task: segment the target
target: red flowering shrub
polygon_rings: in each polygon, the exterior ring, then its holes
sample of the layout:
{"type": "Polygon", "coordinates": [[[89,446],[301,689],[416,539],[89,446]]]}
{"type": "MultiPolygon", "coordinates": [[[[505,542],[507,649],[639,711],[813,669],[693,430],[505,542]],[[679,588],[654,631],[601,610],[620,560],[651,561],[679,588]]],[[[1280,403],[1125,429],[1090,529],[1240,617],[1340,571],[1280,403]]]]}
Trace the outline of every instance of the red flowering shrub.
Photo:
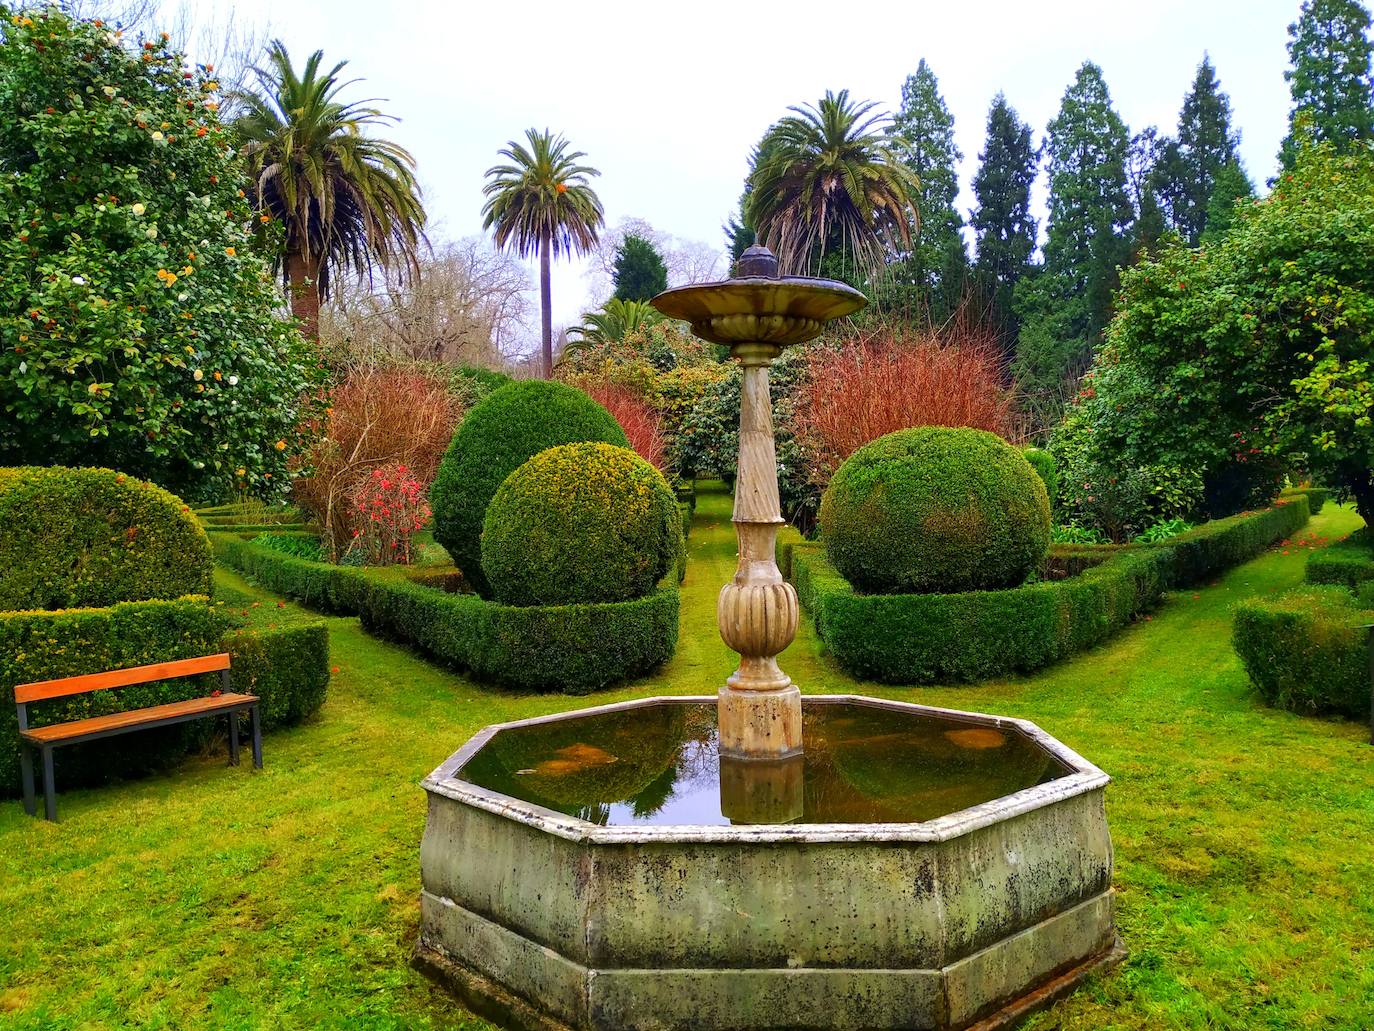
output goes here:
{"type": "Polygon", "coordinates": [[[393,366],[368,366],[351,371],[329,394],[323,416],[307,425],[305,433],[313,441],[306,455],[300,476],[293,484],[294,498],[318,520],[326,557],[335,561],[353,545],[355,530],[365,529],[353,501],[363,482],[387,466],[405,466],[406,478],[414,480],[425,495],[462,413],[462,407],[441,378],[425,369],[393,366]]]}
{"type": "Polygon", "coordinates": [[[355,526],[348,552],[368,565],[410,564],[414,557],[413,537],[429,522],[431,514],[425,487],[405,464],[393,463],[376,469],[357,483],[349,492],[349,510],[355,526]]]}
{"type": "Polygon", "coordinates": [[[655,409],[642,395],[627,387],[603,381],[579,384],[581,389],[610,412],[627,436],[631,448],[642,458],[659,470],[664,472],[666,447],[660,416],[655,409]]]}
{"type": "Polygon", "coordinates": [[[842,462],[863,445],[897,430],[923,426],[967,427],[989,431],[1004,437],[1015,437],[1013,396],[1002,380],[995,334],[966,329],[912,336],[890,326],[854,335],[835,347],[823,346],[812,349],[794,402],[793,427],[814,483],[825,485],[842,462]]]}

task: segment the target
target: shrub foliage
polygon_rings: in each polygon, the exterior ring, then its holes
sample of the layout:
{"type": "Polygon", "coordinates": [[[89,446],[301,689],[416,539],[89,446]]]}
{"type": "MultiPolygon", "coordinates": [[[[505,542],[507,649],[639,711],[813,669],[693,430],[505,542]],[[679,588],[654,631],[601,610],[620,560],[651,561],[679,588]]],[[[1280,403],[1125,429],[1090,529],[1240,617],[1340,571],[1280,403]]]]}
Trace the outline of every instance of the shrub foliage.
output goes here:
{"type": "Polygon", "coordinates": [[[315,366],[297,331],[280,316],[267,264],[252,242],[244,178],[217,115],[217,86],[205,71],[183,72],[182,58],[155,40],[136,50],[104,26],[74,20],[54,7],[15,15],[5,6],[0,53],[0,331],[0,402],[7,428],[0,436],[0,463],[107,465],[152,480],[190,498],[216,497],[238,487],[266,496],[286,488],[286,464],[300,417],[300,402],[315,366]]]}
{"type": "Polygon", "coordinates": [[[1016,586],[1041,565],[1049,546],[1050,520],[1048,499],[1043,482],[1021,452],[994,435],[980,430],[927,427],[894,432],[857,450],[839,469],[822,499],[820,529],[831,563],[859,590],[878,593],[950,592],[1016,586]]]}
{"type": "Polygon", "coordinates": [[[206,533],[181,499],[154,485],[108,469],[26,468],[4,470],[0,477],[0,610],[49,609],[108,606],[116,602],[175,598],[189,594],[209,594],[213,561],[206,533]]]}
{"type": "Polygon", "coordinates": [[[493,392],[472,408],[454,435],[440,465],[430,496],[436,541],[445,547],[470,584],[485,596],[491,590],[482,571],[480,540],[488,504],[505,478],[531,457],[552,446],[585,441],[600,441],[623,447],[629,446],[626,434],[608,412],[580,391],[561,383],[534,380],[512,383],[493,392]]]}
{"type": "Polygon", "coordinates": [[[683,549],[680,511],[675,496],[660,472],[629,450],[602,443],[580,443],[549,448],[529,460],[507,477],[488,506],[481,543],[482,568],[497,600],[517,606],[622,601],[644,596],[677,564],[683,549]]]}

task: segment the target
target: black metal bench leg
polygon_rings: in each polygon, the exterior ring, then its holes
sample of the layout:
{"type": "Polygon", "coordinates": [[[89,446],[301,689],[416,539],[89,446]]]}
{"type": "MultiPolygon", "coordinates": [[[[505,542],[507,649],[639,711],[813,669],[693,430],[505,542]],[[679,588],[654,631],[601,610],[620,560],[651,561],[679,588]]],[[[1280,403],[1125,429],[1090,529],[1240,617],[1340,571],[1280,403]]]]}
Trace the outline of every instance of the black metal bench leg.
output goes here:
{"type": "Polygon", "coordinates": [[[43,773],[45,809],[45,816],[48,821],[57,822],[53,750],[52,746],[44,746],[41,750],[43,773]]]}
{"type": "Polygon", "coordinates": [[[261,735],[259,711],[259,706],[255,703],[251,708],[251,723],[252,743],[253,763],[255,768],[261,769],[263,765],[262,756],[261,735]]]}
{"type": "Polygon", "coordinates": [[[230,711],[228,715],[229,737],[229,765],[234,766],[239,765],[239,715],[237,711],[230,711]]]}
{"type": "Polygon", "coordinates": [[[20,757],[24,810],[30,816],[36,816],[35,786],[32,748],[25,742],[21,742],[20,751],[20,757]]]}

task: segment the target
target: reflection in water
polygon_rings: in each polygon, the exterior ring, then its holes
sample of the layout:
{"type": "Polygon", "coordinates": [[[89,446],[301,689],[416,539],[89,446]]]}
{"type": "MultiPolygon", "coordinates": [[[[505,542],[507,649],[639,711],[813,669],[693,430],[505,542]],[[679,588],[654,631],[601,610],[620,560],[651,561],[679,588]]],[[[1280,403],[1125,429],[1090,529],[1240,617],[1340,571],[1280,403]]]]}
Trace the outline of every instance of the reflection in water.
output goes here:
{"type": "Polygon", "coordinates": [[[790,761],[761,763],[721,760],[717,748],[714,704],[669,703],[500,731],[457,774],[471,783],[601,825],[715,825],[735,823],[905,823],[929,820],[1066,775],[1066,768],[1018,732],[930,715],[848,703],[809,704],[803,709],[805,754],[790,761]]]}

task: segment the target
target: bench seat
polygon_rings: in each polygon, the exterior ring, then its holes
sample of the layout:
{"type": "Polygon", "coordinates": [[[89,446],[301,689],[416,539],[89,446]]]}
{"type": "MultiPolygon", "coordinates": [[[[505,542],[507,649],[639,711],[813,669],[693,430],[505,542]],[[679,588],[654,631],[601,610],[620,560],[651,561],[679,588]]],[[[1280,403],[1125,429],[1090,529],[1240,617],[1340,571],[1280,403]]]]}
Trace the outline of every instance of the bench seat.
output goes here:
{"type": "Polygon", "coordinates": [[[35,744],[74,743],[86,737],[102,737],[128,730],[139,730],[247,707],[260,701],[257,696],[233,693],[222,693],[217,696],[203,697],[23,730],[20,737],[35,744]]]}

